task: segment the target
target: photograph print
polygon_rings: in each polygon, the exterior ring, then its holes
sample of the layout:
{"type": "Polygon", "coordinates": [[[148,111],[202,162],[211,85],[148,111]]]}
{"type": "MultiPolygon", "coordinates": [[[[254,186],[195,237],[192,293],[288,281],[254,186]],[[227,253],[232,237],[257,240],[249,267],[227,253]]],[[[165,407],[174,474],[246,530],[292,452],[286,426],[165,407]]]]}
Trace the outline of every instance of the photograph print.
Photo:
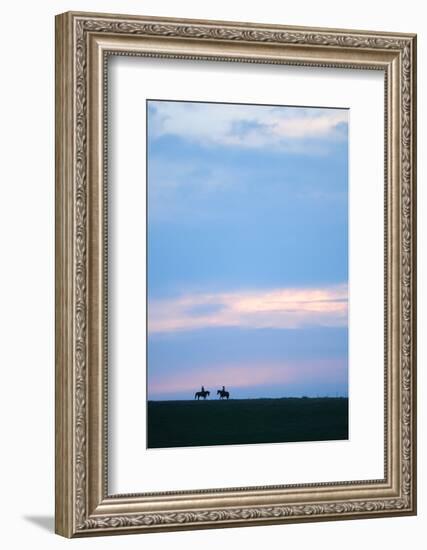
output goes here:
{"type": "Polygon", "coordinates": [[[148,449],[202,446],[348,440],[348,138],[349,110],[338,108],[200,102],[148,99],[147,104],[147,443],[148,449]]]}

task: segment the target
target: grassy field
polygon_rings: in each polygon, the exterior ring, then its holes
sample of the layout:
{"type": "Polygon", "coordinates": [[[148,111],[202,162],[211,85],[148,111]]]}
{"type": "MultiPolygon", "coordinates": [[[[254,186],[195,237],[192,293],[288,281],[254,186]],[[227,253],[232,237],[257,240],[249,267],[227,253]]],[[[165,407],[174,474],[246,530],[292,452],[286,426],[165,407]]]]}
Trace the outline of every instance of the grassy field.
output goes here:
{"type": "Polygon", "coordinates": [[[348,398],[282,398],[280,399],[243,399],[224,401],[217,400],[195,401],[148,401],[148,448],[157,448],[216,445],[285,442],[333,440],[348,439],[348,398]]]}

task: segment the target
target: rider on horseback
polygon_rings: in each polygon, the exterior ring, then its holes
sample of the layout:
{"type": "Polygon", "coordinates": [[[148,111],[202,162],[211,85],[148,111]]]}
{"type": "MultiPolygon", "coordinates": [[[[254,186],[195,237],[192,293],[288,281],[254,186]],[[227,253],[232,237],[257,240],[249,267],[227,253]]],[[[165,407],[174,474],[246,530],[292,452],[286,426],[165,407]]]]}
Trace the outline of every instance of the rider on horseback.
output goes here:
{"type": "Polygon", "coordinates": [[[224,398],[228,400],[230,396],[230,395],[229,391],[225,390],[225,386],[223,384],[222,389],[217,389],[217,395],[221,396],[220,397],[220,399],[224,399],[224,398]]]}
{"type": "Polygon", "coordinates": [[[196,392],[195,395],[195,399],[200,400],[198,399],[202,398],[205,400],[207,396],[211,395],[210,394],[209,390],[205,390],[204,386],[202,384],[201,389],[201,391],[196,392]]]}

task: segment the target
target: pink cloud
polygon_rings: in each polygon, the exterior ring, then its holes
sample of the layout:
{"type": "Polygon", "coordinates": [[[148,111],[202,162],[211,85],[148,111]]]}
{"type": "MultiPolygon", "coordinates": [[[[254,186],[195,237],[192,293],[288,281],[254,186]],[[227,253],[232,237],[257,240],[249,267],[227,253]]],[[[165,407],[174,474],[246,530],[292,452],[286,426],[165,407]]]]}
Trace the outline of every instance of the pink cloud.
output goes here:
{"type": "Polygon", "coordinates": [[[338,125],[348,123],[348,112],[344,110],[329,111],[325,110],[316,116],[290,117],[285,119],[281,119],[272,127],[275,134],[292,138],[317,137],[328,135],[335,131],[338,125]]]}
{"type": "Polygon", "coordinates": [[[347,326],[348,306],[348,292],[346,284],[320,288],[291,288],[218,293],[187,294],[174,299],[150,300],[149,307],[148,328],[150,333],[189,330],[217,327],[278,328],[300,328],[306,326],[347,326]]]}
{"type": "Polygon", "coordinates": [[[289,140],[326,139],[336,139],[339,135],[338,127],[342,124],[348,124],[348,111],[344,109],[329,109],[257,106],[249,105],[172,102],[155,102],[156,111],[151,118],[151,132],[157,137],[163,135],[175,135],[203,144],[215,144],[248,148],[271,147],[285,147],[289,145],[289,140]],[[240,123],[256,125],[256,130],[249,129],[241,130],[240,123]]]}
{"type": "Polygon", "coordinates": [[[306,380],[311,383],[317,380],[333,379],[346,374],[347,362],[345,358],[331,359],[301,360],[270,363],[262,363],[256,362],[241,364],[202,365],[196,369],[160,377],[150,377],[149,386],[151,395],[184,392],[192,392],[197,389],[195,382],[201,381],[207,389],[214,390],[224,384],[226,386],[235,390],[238,389],[277,384],[284,385],[306,380]]]}

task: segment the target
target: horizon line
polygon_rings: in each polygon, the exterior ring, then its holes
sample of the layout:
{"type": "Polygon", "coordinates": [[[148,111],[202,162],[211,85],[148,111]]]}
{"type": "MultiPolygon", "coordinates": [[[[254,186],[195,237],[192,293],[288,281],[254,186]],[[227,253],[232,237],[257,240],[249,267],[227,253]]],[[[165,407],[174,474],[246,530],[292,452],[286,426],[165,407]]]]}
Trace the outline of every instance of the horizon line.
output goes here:
{"type": "MultiPolygon", "coordinates": [[[[267,399],[271,400],[280,399],[332,399],[343,398],[348,399],[348,395],[326,395],[310,396],[302,395],[300,396],[292,396],[270,397],[265,396],[255,397],[230,397],[229,400],[250,400],[267,399]]],[[[158,401],[194,401],[194,398],[175,398],[171,399],[147,399],[147,402],[158,401]]],[[[222,399],[214,397],[210,399],[206,399],[212,401],[219,401],[222,399]]]]}

